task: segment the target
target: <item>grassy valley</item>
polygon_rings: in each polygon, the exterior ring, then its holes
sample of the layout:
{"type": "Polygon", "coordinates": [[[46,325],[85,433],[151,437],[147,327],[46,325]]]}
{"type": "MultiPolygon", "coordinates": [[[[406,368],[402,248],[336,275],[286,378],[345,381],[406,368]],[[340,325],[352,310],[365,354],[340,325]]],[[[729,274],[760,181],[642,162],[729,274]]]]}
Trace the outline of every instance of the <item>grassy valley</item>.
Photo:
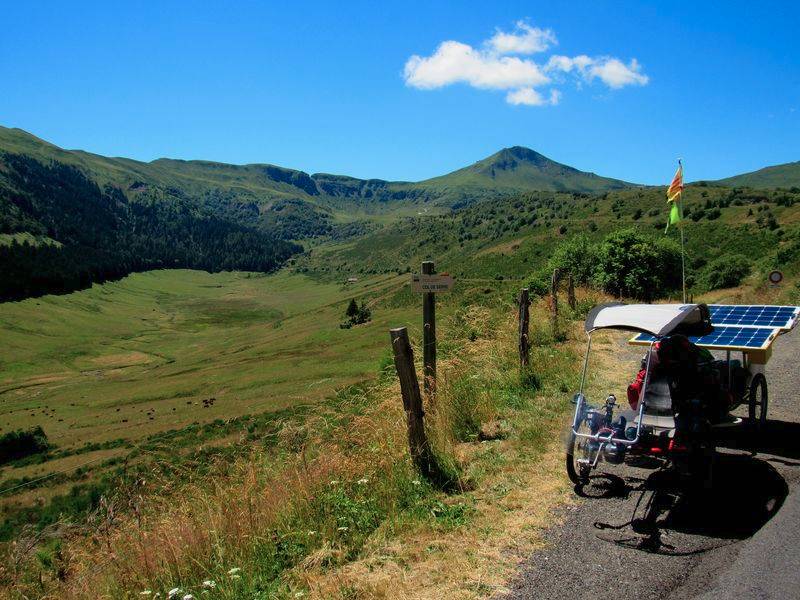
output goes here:
{"type": "MultiPolygon", "coordinates": [[[[350,285],[316,283],[303,275],[209,274],[193,271],[171,270],[145,273],[66,296],[53,296],[0,305],[0,327],[5,342],[0,357],[0,425],[2,432],[42,425],[53,448],[45,462],[22,462],[0,470],[4,488],[100,457],[123,456],[141,442],[191,425],[298,407],[331,396],[335,390],[374,375],[385,352],[382,335],[391,323],[408,319],[410,310],[400,301],[395,309],[382,309],[371,324],[348,330],[339,329],[348,300],[355,295],[370,303],[396,295],[401,285],[397,277],[375,277],[350,285]]],[[[104,470],[93,466],[93,473],[83,473],[79,480],[92,479],[104,470]]],[[[54,485],[49,494],[70,488],[54,485]]]]}
{"type": "MultiPolygon", "coordinates": [[[[4,497],[6,525],[18,515],[36,518],[46,537],[55,535],[59,543],[44,542],[36,559],[21,572],[8,573],[16,591],[78,598],[102,588],[112,598],[138,597],[144,589],[165,591],[174,585],[199,594],[203,578],[218,582],[211,597],[289,596],[317,586],[325,597],[359,589],[367,583],[353,573],[346,584],[329,578],[330,569],[370,555],[375,544],[391,544],[407,527],[421,535],[452,536],[442,556],[457,552],[468,526],[484,522],[507,496],[504,469],[540,465],[546,431],[568,406],[561,392],[574,384],[573,346],[555,347],[543,323],[536,323],[534,356],[545,367],[522,379],[514,366],[512,284],[465,283],[440,302],[441,409],[431,424],[440,458],[462,482],[460,492],[444,494],[417,476],[407,459],[401,407],[389,357],[387,328],[408,322],[414,341],[420,338],[418,301],[397,276],[368,278],[349,287],[316,282],[299,275],[207,275],[189,271],[164,271],[131,276],[123,281],[52,299],[44,314],[53,315],[34,330],[24,313],[45,298],[16,303],[8,316],[31,327],[4,359],[15,374],[4,382],[3,416],[12,422],[23,411],[27,423],[41,422],[55,446],[42,462],[19,461],[3,468],[4,486],[58,470],[59,476],[4,497]],[[372,308],[373,322],[344,330],[338,327],[350,294],[364,298],[372,308]],[[501,446],[479,444],[480,424],[502,416],[518,433],[501,446]],[[62,318],[88,326],[97,314],[97,324],[80,338],[59,328],[62,318]],[[153,542],[135,551],[127,537],[142,527],[153,542]],[[111,561],[94,552],[110,545],[126,552],[111,561]],[[62,356],[61,340],[71,341],[78,351],[62,356]],[[164,558],[159,567],[148,562],[151,551],[164,558]],[[64,567],[71,573],[62,585],[55,573],[64,567]],[[481,491],[492,480],[497,487],[487,499],[481,491]],[[44,587],[35,579],[45,560],[44,587]],[[84,528],[81,508],[92,515],[84,528]],[[49,349],[36,335],[52,339],[49,349]],[[28,361],[50,366],[38,371],[28,361]],[[97,528],[97,517],[112,526],[97,528]],[[320,568],[302,565],[321,559],[320,568]],[[213,527],[217,542],[205,535],[213,527]]],[[[557,477],[548,475],[553,490],[564,490],[557,477]]],[[[483,560],[480,572],[492,572],[494,561],[483,560]]],[[[501,523],[494,518],[493,530],[499,534],[501,523]]]]}

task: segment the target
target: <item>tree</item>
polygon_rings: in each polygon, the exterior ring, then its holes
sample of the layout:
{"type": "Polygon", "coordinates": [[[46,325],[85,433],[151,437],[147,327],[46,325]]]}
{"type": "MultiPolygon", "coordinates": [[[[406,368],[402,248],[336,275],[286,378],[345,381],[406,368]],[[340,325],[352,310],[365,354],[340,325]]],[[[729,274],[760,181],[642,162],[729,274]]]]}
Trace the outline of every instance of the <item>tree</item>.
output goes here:
{"type": "Polygon", "coordinates": [[[348,329],[355,325],[366,323],[371,320],[371,311],[363,300],[360,306],[357,304],[355,299],[351,299],[345,314],[347,319],[339,325],[343,329],[348,329]]]}
{"type": "Polygon", "coordinates": [[[362,301],[361,305],[358,310],[357,321],[359,323],[365,323],[371,320],[371,310],[367,307],[366,303],[362,301]]]}
{"type": "Polygon", "coordinates": [[[356,317],[359,312],[359,308],[357,302],[353,297],[350,302],[348,306],[345,314],[348,318],[352,319],[356,317]]]}
{"type": "Polygon", "coordinates": [[[557,268],[563,273],[572,275],[575,283],[584,284],[590,281],[594,273],[597,250],[586,235],[578,234],[558,245],[555,250],[549,262],[549,272],[557,268]]]}
{"type": "Polygon", "coordinates": [[[622,229],[607,235],[599,247],[597,253],[597,267],[595,279],[599,286],[609,293],[618,296],[626,296],[650,301],[680,287],[681,283],[681,257],[679,244],[668,238],[652,238],[632,229],[622,229]]]}
{"type": "Polygon", "coordinates": [[[738,286],[745,277],[750,273],[752,265],[750,261],[745,257],[741,255],[728,255],[716,259],[708,263],[705,270],[704,283],[709,290],[733,287],[738,286]]]}

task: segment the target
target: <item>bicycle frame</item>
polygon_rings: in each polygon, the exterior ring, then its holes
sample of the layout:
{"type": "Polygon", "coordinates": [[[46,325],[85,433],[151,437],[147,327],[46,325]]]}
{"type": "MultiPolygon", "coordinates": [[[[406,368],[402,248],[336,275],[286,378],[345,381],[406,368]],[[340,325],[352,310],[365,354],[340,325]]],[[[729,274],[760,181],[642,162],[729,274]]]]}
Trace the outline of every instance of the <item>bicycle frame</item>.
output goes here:
{"type": "Polygon", "coordinates": [[[577,404],[573,420],[572,431],[573,436],[601,442],[603,445],[609,443],[621,444],[627,446],[633,446],[639,442],[641,434],[643,416],[646,404],[645,400],[650,371],[652,355],[652,350],[656,340],[652,341],[648,348],[644,381],[641,391],[635,439],[630,440],[626,438],[617,438],[610,434],[603,435],[579,433],[578,428],[583,417],[583,405],[586,399],[583,392],[587,373],[592,340],[592,335],[595,330],[587,332],[588,340],[587,349],[583,367],[577,404]]]}

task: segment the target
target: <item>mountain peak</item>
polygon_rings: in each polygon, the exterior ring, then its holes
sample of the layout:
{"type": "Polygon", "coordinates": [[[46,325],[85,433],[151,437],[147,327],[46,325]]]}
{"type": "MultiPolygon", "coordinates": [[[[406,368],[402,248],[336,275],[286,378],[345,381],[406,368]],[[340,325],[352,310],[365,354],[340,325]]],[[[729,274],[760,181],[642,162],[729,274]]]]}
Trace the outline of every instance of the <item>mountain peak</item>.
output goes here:
{"type": "Polygon", "coordinates": [[[593,173],[585,172],[555,161],[532,149],[522,146],[512,146],[503,149],[469,166],[428,182],[451,187],[459,185],[474,188],[495,188],[510,191],[527,191],[534,190],[596,193],[625,187],[632,185],[619,180],[601,177],[593,173]]]}
{"type": "Polygon", "coordinates": [[[504,148],[493,156],[497,156],[512,157],[516,159],[534,162],[542,160],[551,160],[543,155],[527,147],[521,146],[514,146],[510,147],[504,148]]]}
{"type": "Polygon", "coordinates": [[[478,161],[475,166],[480,165],[480,168],[491,167],[504,170],[512,170],[516,168],[521,164],[528,164],[539,168],[559,164],[545,156],[529,148],[521,146],[514,146],[505,148],[481,161],[478,161]]]}

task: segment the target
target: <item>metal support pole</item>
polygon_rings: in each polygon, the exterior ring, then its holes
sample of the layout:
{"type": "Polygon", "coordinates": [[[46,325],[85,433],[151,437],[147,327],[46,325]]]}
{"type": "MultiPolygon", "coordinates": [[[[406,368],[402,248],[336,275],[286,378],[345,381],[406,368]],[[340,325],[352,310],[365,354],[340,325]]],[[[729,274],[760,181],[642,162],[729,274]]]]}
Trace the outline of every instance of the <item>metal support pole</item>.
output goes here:
{"type": "Polygon", "coordinates": [[[680,234],[681,238],[681,247],[682,269],[682,278],[683,300],[684,305],[687,301],[686,287],[685,268],[685,243],[684,234],[683,223],[679,223],[680,234]]]}

